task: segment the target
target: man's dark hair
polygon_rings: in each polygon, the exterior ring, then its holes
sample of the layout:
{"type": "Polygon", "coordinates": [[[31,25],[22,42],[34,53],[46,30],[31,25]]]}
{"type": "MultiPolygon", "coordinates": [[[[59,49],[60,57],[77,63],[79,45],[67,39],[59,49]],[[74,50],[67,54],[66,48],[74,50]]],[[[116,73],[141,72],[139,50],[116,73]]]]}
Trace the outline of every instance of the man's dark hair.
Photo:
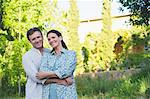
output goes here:
{"type": "Polygon", "coordinates": [[[30,42],[29,36],[33,34],[33,33],[37,31],[41,33],[42,37],[43,36],[41,30],[39,28],[35,27],[30,29],[27,31],[27,38],[30,42]]]}

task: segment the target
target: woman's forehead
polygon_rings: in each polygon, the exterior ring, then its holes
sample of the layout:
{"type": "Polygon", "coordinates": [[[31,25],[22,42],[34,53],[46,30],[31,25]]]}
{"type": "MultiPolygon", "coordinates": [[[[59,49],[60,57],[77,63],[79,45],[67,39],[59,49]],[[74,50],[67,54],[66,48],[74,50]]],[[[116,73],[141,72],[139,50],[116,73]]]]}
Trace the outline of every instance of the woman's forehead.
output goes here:
{"type": "Polygon", "coordinates": [[[48,37],[62,37],[60,36],[59,36],[55,33],[52,32],[48,34],[48,37]]]}

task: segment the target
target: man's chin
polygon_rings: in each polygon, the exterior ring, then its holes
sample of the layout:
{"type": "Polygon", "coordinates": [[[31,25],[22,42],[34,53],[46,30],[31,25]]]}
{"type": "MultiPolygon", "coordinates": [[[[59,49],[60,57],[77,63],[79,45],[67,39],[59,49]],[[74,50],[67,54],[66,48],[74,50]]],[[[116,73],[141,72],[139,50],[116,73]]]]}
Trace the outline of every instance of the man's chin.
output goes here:
{"type": "Polygon", "coordinates": [[[34,48],[39,49],[43,48],[43,46],[37,46],[34,48]]]}

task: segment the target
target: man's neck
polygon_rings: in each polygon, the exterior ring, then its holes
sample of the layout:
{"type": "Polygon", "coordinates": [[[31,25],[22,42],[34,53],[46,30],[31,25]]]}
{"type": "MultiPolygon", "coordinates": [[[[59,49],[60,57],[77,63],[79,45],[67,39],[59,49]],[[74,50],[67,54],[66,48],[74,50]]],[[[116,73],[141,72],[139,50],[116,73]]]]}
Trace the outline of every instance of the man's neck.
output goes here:
{"type": "Polygon", "coordinates": [[[43,49],[43,47],[38,49],[43,56],[44,47],[43,49]]]}

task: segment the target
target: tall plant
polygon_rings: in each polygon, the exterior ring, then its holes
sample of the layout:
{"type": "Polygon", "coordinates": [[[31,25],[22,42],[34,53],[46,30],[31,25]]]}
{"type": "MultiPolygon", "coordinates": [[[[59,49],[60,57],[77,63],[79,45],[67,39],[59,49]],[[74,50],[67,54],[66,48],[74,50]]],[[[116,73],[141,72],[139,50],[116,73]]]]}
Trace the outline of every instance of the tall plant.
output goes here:
{"type": "Polygon", "coordinates": [[[67,21],[66,25],[67,29],[66,30],[67,34],[67,38],[68,42],[67,40],[68,46],[69,48],[76,51],[77,53],[77,60],[78,58],[77,62],[77,66],[79,67],[82,66],[81,53],[80,49],[81,50],[80,40],[79,42],[78,28],[80,20],[79,19],[79,11],[77,5],[77,1],[75,0],[69,0],[70,6],[69,11],[67,13],[67,21]]]}
{"type": "Polygon", "coordinates": [[[73,49],[74,50],[79,51],[80,47],[80,45],[78,33],[79,18],[79,11],[77,5],[77,1],[73,0],[70,0],[70,6],[67,17],[68,22],[67,23],[67,30],[68,40],[68,44],[69,48],[73,49]]]}
{"type": "Polygon", "coordinates": [[[114,53],[113,53],[115,42],[114,38],[114,34],[112,32],[111,27],[112,23],[111,18],[111,0],[103,0],[102,16],[102,31],[99,36],[97,40],[98,44],[97,42],[97,55],[96,59],[100,66],[100,68],[106,70],[110,68],[110,63],[113,59],[114,57],[114,53]]]}

